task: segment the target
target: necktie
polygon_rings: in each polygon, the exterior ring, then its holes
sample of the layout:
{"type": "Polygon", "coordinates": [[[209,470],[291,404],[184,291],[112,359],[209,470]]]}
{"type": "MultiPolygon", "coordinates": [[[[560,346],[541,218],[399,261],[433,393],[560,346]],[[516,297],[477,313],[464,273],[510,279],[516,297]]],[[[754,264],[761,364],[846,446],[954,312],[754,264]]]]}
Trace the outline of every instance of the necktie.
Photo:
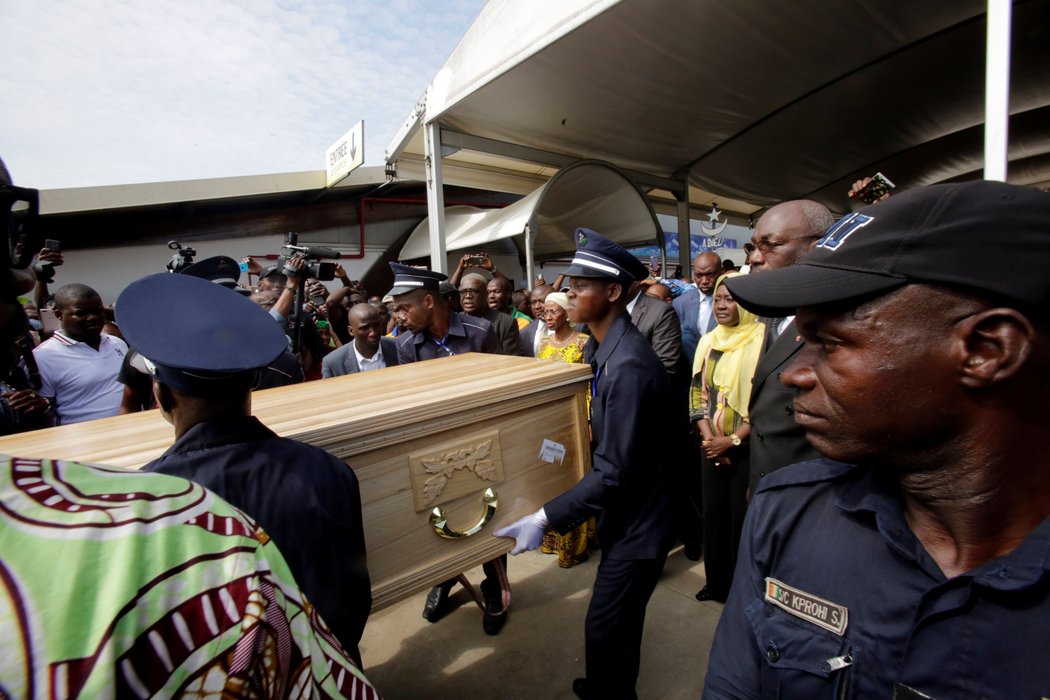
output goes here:
{"type": "Polygon", "coordinates": [[[698,327],[703,335],[709,332],[718,324],[713,314],[712,301],[712,297],[701,294],[699,309],[698,327]]]}
{"type": "Polygon", "coordinates": [[[761,319],[767,325],[766,339],[767,337],[766,346],[768,348],[776,341],[780,334],[780,326],[784,319],[782,318],[769,317],[761,319]]]}

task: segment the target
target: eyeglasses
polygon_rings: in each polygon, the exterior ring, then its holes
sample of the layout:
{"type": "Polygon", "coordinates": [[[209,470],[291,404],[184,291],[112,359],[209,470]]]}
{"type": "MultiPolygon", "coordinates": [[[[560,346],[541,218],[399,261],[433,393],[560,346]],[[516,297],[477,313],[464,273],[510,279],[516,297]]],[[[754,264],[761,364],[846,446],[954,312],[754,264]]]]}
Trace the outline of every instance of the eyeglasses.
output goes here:
{"type": "Polygon", "coordinates": [[[818,239],[823,235],[816,235],[802,236],[780,241],[767,239],[761,239],[753,243],[754,248],[763,254],[767,254],[777,250],[796,241],[802,241],[818,239]]]}
{"type": "Polygon", "coordinates": [[[461,289],[459,292],[460,296],[479,296],[487,293],[483,290],[469,289],[461,289]]]}

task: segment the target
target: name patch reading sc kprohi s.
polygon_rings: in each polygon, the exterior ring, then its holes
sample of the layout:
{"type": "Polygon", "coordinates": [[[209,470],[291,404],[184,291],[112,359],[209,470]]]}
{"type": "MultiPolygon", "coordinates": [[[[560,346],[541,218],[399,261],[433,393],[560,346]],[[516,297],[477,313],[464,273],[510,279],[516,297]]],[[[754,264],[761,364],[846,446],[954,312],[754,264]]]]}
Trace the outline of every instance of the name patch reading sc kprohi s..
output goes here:
{"type": "Polygon", "coordinates": [[[844,634],[848,620],[848,611],[846,607],[831,602],[787,585],[767,576],[765,600],[781,608],[790,614],[830,631],[840,636],[844,634]]]}

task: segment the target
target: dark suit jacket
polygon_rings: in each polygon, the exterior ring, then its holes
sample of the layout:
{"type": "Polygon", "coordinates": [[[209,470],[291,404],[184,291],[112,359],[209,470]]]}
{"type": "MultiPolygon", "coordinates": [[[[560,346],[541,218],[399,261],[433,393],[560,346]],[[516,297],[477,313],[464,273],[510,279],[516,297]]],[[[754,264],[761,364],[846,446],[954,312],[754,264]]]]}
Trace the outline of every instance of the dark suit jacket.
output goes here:
{"type": "Polygon", "coordinates": [[[678,317],[671,305],[640,293],[631,313],[631,320],[638,330],[650,343],[674,384],[677,375],[681,371],[682,345],[681,331],[678,317]]]}
{"type": "Polygon", "coordinates": [[[585,359],[597,368],[591,403],[593,441],[592,446],[592,468],[574,487],[546,504],[544,509],[552,527],[564,534],[593,516],[600,516],[598,532],[603,558],[627,561],[665,557],[673,538],[671,500],[674,489],[671,454],[663,448],[672,440],[675,426],[666,374],[650,345],[624,314],[615,321],[600,345],[593,336],[584,347],[585,359]]]}
{"type": "Polygon", "coordinates": [[[793,404],[795,390],[784,386],[779,379],[783,371],[803,344],[792,321],[759,360],[753,380],[753,386],[749,404],[749,413],[751,426],[750,441],[750,483],[752,494],[759,479],[769,473],[787,465],[819,457],[819,453],[809,445],[803,429],[795,422],[793,404]]]}
{"type": "Polygon", "coordinates": [[[522,344],[522,338],[517,325],[517,321],[510,315],[490,308],[481,317],[489,322],[493,327],[500,342],[501,348],[501,354],[508,355],[527,356],[531,354],[526,352],[522,344]]]}
{"type": "Polygon", "coordinates": [[[700,339],[704,333],[703,329],[698,328],[698,319],[701,293],[694,286],[671,301],[672,305],[679,318],[683,354],[691,372],[697,347],[700,339]]]}
{"type": "MultiPolygon", "coordinates": [[[[325,356],[322,361],[322,377],[327,378],[360,372],[355,352],[353,350],[353,341],[346,344],[325,356]]],[[[380,349],[387,367],[398,365],[396,342],[394,338],[385,336],[380,339],[380,349]]]]}
{"type": "Polygon", "coordinates": [[[541,328],[546,328],[545,322],[540,319],[535,319],[524,328],[520,330],[520,334],[525,356],[534,356],[535,344],[537,331],[541,328]]]}

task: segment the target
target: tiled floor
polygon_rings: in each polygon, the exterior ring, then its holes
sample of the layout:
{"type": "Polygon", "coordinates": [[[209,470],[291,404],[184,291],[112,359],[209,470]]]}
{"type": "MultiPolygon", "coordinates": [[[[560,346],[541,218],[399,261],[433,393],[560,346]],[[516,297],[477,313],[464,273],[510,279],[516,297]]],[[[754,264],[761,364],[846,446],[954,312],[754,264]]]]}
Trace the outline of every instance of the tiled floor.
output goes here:
{"type": "MultiPolygon", "coordinates": [[[[513,589],[513,600],[507,625],[497,637],[486,636],[481,627],[481,612],[461,586],[452,590],[450,612],[434,625],[421,618],[425,593],[420,593],[371,616],[360,647],[367,675],[388,700],[503,700],[572,699],[571,680],[583,675],[583,623],[598,557],[570,569],[558,569],[556,557],[533,552],[509,558],[509,573],[513,589]]],[[[686,560],[679,547],[671,552],[662,578],[649,604],[637,692],[642,700],[698,699],[702,688],[710,645],[722,606],[716,603],[698,603],[693,596],[704,584],[703,563],[686,560]]],[[[480,567],[468,574],[476,585],[483,577],[480,567]]]]}

